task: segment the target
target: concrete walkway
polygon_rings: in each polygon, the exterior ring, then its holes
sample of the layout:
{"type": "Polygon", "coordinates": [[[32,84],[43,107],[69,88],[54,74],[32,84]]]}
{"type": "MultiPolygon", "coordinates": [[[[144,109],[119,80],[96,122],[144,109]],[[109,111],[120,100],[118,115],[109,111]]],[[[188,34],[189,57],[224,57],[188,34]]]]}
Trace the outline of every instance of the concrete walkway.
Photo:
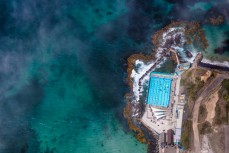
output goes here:
{"type": "Polygon", "coordinates": [[[180,64],[179,57],[178,59],[177,53],[174,49],[170,48],[169,50],[175,54],[178,66],[180,64]]]}

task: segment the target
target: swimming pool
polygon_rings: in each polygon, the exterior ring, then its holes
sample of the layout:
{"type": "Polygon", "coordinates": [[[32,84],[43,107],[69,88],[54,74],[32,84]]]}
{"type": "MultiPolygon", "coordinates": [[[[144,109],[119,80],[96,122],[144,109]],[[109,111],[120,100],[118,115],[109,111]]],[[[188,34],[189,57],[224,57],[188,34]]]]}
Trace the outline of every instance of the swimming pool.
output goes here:
{"type": "Polygon", "coordinates": [[[151,75],[150,80],[149,90],[148,92],[147,103],[154,106],[167,107],[169,106],[170,96],[172,80],[172,78],[163,78],[151,75]]]}

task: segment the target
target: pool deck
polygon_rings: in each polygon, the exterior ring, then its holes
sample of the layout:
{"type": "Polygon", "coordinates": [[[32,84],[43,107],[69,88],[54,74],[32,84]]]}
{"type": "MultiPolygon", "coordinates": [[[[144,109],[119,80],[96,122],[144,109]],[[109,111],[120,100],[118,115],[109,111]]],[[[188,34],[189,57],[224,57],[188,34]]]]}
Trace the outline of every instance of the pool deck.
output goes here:
{"type": "Polygon", "coordinates": [[[162,73],[151,73],[151,76],[156,77],[154,76],[165,78],[163,77],[168,77],[172,79],[170,94],[170,99],[169,106],[167,107],[161,107],[155,106],[148,104],[146,105],[146,109],[141,120],[142,123],[152,131],[158,135],[163,132],[168,130],[171,129],[175,132],[174,139],[174,143],[176,144],[180,142],[181,132],[182,121],[183,117],[184,101],[185,96],[180,94],[180,84],[181,76],[175,73],[171,75],[167,75],[162,73]],[[162,116],[160,113],[158,112],[162,112],[162,116]],[[162,117],[159,116],[161,115],[162,117]]]}
{"type": "MultiPolygon", "coordinates": [[[[160,91],[159,93],[154,91],[149,91],[153,89],[151,89],[151,79],[149,82],[149,89],[147,97],[146,108],[144,113],[141,119],[142,124],[144,124],[151,131],[159,136],[162,133],[167,132],[167,130],[174,130],[173,141],[175,145],[179,145],[181,140],[182,125],[184,108],[185,102],[185,95],[180,93],[180,88],[181,74],[188,69],[190,69],[191,64],[187,62],[188,63],[184,63],[180,64],[178,57],[176,56],[178,63],[176,70],[175,68],[175,73],[170,74],[158,72],[151,72],[150,74],[150,79],[152,78],[151,77],[160,78],[167,78],[172,80],[170,83],[170,87],[169,91],[168,88],[163,88],[163,86],[167,86],[166,81],[163,83],[161,83],[162,87],[158,87],[160,91]],[[153,96],[156,95],[156,99],[155,97],[153,97],[155,101],[155,98],[157,103],[156,105],[151,105],[155,103],[153,103],[149,102],[149,96],[153,96]],[[162,93],[162,96],[168,96],[167,92],[171,92],[169,93],[169,97],[170,98],[166,97],[167,98],[161,97],[155,94],[160,94],[162,93]],[[169,99],[168,105],[162,105],[165,101],[162,100],[167,100],[169,99]]],[[[159,149],[160,153],[163,152],[163,148],[159,147],[159,149]]],[[[178,153],[179,151],[178,147],[177,146],[176,152],[178,153]]],[[[173,50],[169,50],[175,53],[176,54],[177,53],[173,50]]],[[[160,144],[160,140],[158,143],[160,144]]]]}
{"type": "Polygon", "coordinates": [[[157,119],[155,116],[154,118],[153,113],[155,112],[151,111],[149,104],[148,106],[147,104],[146,109],[146,110],[143,116],[141,122],[142,120],[142,123],[154,132],[159,135],[161,133],[164,131],[167,131],[169,129],[174,129],[175,124],[176,123],[171,120],[171,116],[167,116],[163,119],[157,119]]]}

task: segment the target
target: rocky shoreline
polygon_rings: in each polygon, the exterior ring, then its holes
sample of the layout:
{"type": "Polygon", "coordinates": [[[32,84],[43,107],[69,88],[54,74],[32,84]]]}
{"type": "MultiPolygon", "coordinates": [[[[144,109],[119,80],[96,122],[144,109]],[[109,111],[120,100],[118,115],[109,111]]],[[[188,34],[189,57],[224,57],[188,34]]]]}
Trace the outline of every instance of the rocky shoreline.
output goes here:
{"type": "MultiPolygon", "coordinates": [[[[189,22],[180,21],[176,22],[173,22],[162,29],[156,32],[152,37],[152,42],[155,47],[153,50],[152,54],[148,55],[141,54],[134,54],[130,56],[127,60],[127,76],[126,80],[130,89],[130,93],[125,95],[126,105],[123,112],[124,116],[127,120],[129,127],[134,133],[136,137],[139,142],[148,144],[147,153],[154,153],[159,152],[158,139],[158,135],[154,133],[146,127],[141,123],[141,118],[145,110],[145,101],[141,99],[136,100],[135,94],[133,90],[134,82],[131,76],[132,72],[135,68],[135,63],[138,59],[142,62],[146,63],[154,61],[154,64],[139,78],[138,83],[138,87],[141,88],[141,82],[146,75],[155,68],[155,65],[159,64],[164,59],[168,59],[176,61],[174,55],[169,51],[172,46],[178,46],[176,49],[182,48],[186,43],[190,44],[200,39],[200,46],[205,49],[208,45],[206,41],[205,36],[200,26],[197,22],[189,22]],[[188,42],[182,37],[188,38],[188,42]],[[195,37],[192,36],[195,35],[195,37]]],[[[137,90],[140,92],[140,89],[137,90]]]]}
{"type": "Polygon", "coordinates": [[[131,78],[131,73],[134,68],[135,62],[136,60],[140,60],[144,62],[148,62],[153,61],[156,59],[155,56],[155,54],[148,55],[140,54],[133,54],[127,59],[128,63],[127,68],[127,78],[126,80],[129,86],[131,92],[125,95],[126,102],[126,106],[124,109],[124,116],[127,120],[130,130],[134,131],[134,133],[138,141],[142,143],[146,143],[148,146],[147,152],[150,153],[157,153],[158,151],[158,143],[157,145],[158,136],[153,133],[146,127],[141,123],[140,119],[142,116],[145,110],[145,106],[144,101],[141,101],[137,103],[133,102],[134,98],[133,87],[133,82],[131,78]],[[138,110],[139,116],[140,117],[132,117],[133,111],[138,110]]]}

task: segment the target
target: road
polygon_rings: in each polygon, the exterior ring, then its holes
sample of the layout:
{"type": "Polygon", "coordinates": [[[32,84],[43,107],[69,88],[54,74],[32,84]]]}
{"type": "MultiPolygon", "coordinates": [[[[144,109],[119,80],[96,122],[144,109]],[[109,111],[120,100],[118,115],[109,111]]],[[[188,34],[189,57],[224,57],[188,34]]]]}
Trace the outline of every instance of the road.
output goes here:
{"type": "Polygon", "coordinates": [[[200,153],[201,148],[200,147],[199,133],[198,126],[198,122],[199,108],[202,100],[209,96],[214,91],[219,88],[222,81],[228,77],[225,75],[218,75],[210,84],[206,86],[202,92],[198,97],[195,103],[193,114],[193,124],[194,140],[194,145],[195,151],[196,153],[200,153]]]}

